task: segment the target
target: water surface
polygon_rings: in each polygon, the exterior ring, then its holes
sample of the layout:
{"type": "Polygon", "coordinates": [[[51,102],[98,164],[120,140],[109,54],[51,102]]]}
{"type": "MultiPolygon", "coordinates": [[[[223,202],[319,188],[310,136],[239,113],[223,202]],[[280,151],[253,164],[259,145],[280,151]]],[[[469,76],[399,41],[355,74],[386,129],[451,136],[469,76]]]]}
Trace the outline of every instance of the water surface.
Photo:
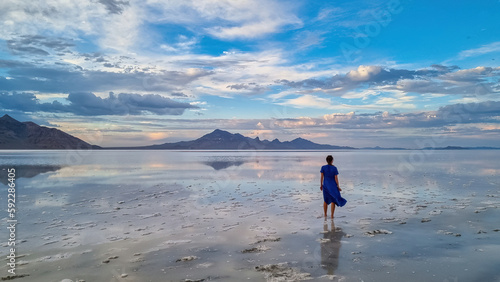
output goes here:
{"type": "MultiPolygon", "coordinates": [[[[14,167],[17,175],[18,225],[18,271],[30,275],[16,281],[60,281],[64,279],[92,281],[183,281],[189,279],[277,281],[272,272],[262,270],[261,266],[273,265],[294,279],[312,278],[321,281],[500,281],[500,231],[500,180],[499,151],[356,151],[331,152],[207,151],[198,152],[166,151],[1,151],[0,165],[3,169],[14,167]],[[327,154],[334,154],[343,195],[349,201],[345,207],[337,208],[335,220],[322,218],[322,197],[319,187],[319,171],[327,154]],[[181,261],[187,256],[197,257],[193,260],[181,261]]],[[[2,210],[6,211],[6,192],[0,195],[2,210]]],[[[4,170],[0,186],[6,191],[6,175],[4,170]]],[[[8,250],[5,243],[0,255],[8,255],[8,250]]],[[[8,239],[8,232],[2,229],[0,237],[8,239]]],[[[7,276],[5,265],[2,269],[2,277],[7,276]]],[[[8,220],[5,211],[2,220],[8,220]]]]}

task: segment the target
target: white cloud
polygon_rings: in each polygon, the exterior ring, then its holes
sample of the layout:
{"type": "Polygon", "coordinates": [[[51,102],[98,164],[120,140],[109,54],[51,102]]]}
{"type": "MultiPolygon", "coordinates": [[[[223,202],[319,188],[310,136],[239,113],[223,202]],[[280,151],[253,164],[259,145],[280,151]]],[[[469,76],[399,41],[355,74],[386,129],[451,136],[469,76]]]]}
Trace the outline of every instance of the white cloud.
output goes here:
{"type": "Polygon", "coordinates": [[[11,38],[13,34],[44,34],[48,33],[57,34],[64,34],[76,36],[80,33],[89,34],[97,34],[101,27],[102,19],[107,18],[107,12],[105,6],[87,1],[69,1],[57,0],[35,1],[4,0],[0,2],[0,17],[3,21],[12,23],[2,27],[0,31],[0,37],[4,39],[11,38]]]}
{"type": "Polygon", "coordinates": [[[480,99],[476,97],[465,97],[463,98],[450,100],[451,103],[463,103],[461,104],[470,103],[476,103],[481,102],[481,99],[480,99]]]}
{"type": "Polygon", "coordinates": [[[413,109],[417,107],[413,104],[407,102],[414,100],[414,97],[408,96],[404,96],[406,97],[395,98],[389,97],[385,97],[380,99],[375,102],[375,104],[389,106],[393,108],[406,109],[413,109]]]}
{"type": "Polygon", "coordinates": [[[314,19],[317,21],[321,21],[326,20],[331,21],[340,17],[344,10],[338,7],[333,7],[335,8],[325,8],[320,10],[316,18],[314,19]]]}
{"type": "Polygon", "coordinates": [[[348,99],[360,99],[365,100],[369,98],[371,96],[376,96],[380,94],[380,90],[378,89],[364,89],[366,90],[356,91],[350,91],[342,95],[341,98],[348,99]]]}
{"type": "Polygon", "coordinates": [[[298,117],[300,118],[290,119],[280,119],[274,120],[273,125],[276,126],[284,128],[300,128],[312,126],[316,126],[318,124],[316,119],[308,117],[298,117]]]}
{"type": "Polygon", "coordinates": [[[500,70],[500,67],[496,68],[487,67],[479,66],[475,68],[459,70],[455,72],[445,74],[439,77],[444,80],[454,83],[459,83],[461,84],[465,82],[478,82],[488,77],[498,75],[500,70]]]}
{"type": "MultiPolygon", "coordinates": [[[[103,0],[98,2],[90,0],[74,1],[55,0],[35,1],[3,0],[0,4],[0,22],[2,26],[0,33],[0,39],[9,39],[19,34],[56,36],[83,39],[91,35],[93,43],[97,43],[101,49],[107,50],[111,49],[123,53],[135,52],[155,45],[158,41],[162,41],[162,35],[156,31],[149,29],[149,24],[180,24],[190,31],[200,35],[209,35],[224,39],[247,39],[256,38],[290,29],[294,29],[302,26],[302,22],[294,13],[292,5],[285,5],[276,1],[253,0],[245,1],[229,0],[167,1],[151,0],[142,2],[103,0]]],[[[184,50],[188,49],[197,43],[196,38],[181,40],[172,48],[184,50]]]]}
{"type": "MultiPolygon", "coordinates": [[[[129,6],[119,2],[125,6],[120,7],[120,12],[111,13],[108,6],[91,0],[73,1],[56,0],[34,1],[4,0],[0,2],[0,17],[5,24],[0,31],[0,39],[10,39],[18,35],[44,35],[69,38],[76,38],[81,41],[84,37],[92,37],[97,39],[94,43],[99,44],[101,48],[128,51],[137,43],[143,42],[147,33],[141,33],[141,26],[147,17],[140,6],[129,6]],[[142,40],[138,40],[141,35],[142,40]]],[[[111,1],[103,1],[107,4],[111,1]]]]}
{"type": "Polygon", "coordinates": [[[286,105],[293,106],[297,108],[314,108],[329,109],[333,107],[331,100],[326,98],[322,98],[315,96],[307,94],[293,99],[289,99],[284,102],[280,103],[282,105],[286,105]]]}
{"type": "Polygon", "coordinates": [[[500,52],[500,41],[499,41],[484,45],[481,46],[481,47],[473,49],[465,50],[459,53],[458,57],[460,58],[458,59],[465,59],[465,58],[478,56],[494,52],[500,52]]]}
{"type": "Polygon", "coordinates": [[[218,26],[211,28],[206,29],[208,33],[216,37],[224,39],[247,38],[255,38],[263,36],[268,34],[277,32],[284,24],[283,22],[279,21],[261,21],[257,22],[252,22],[243,24],[243,25],[231,27],[224,27],[218,26]]]}
{"type": "Polygon", "coordinates": [[[323,35],[327,32],[321,31],[312,31],[304,30],[306,31],[302,31],[296,36],[295,37],[295,42],[296,40],[295,48],[298,50],[302,50],[307,49],[313,46],[317,47],[321,46],[321,45],[325,39],[323,35]]]}
{"type": "Polygon", "coordinates": [[[348,77],[353,81],[367,81],[375,75],[379,74],[381,72],[382,68],[377,66],[368,66],[360,65],[357,70],[352,70],[347,73],[347,77],[348,77]]]}
{"type": "Polygon", "coordinates": [[[102,32],[99,32],[100,38],[99,43],[102,48],[107,49],[119,50],[125,53],[129,52],[139,46],[151,40],[149,33],[143,30],[142,27],[147,18],[147,14],[144,12],[142,7],[133,4],[125,9],[119,14],[111,14],[107,15],[105,20],[103,20],[103,28],[102,32]]]}
{"type": "Polygon", "coordinates": [[[233,0],[196,0],[170,1],[150,0],[147,3],[153,11],[150,16],[150,20],[160,23],[177,23],[184,24],[198,32],[202,30],[213,36],[224,39],[249,38],[257,38],[268,34],[280,32],[285,29],[290,28],[297,28],[302,26],[302,22],[291,10],[291,5],[285,5],[276,1],[252,0],[245,1],[233,0]]]}
{"type": "Polygon", "coordinates": [[[352,120],[356,117],[355,112],[350,112],[346,114],[339,113],[335,113],[323,115],[322,118],[326,124],[333,124],[342,122],[346,122],[350,120],[352,120]]]}
{"type": "MultiPolygon", "coordinates": [[[[296,66],[290,66],[285,54],[282,50],[274,49],[264,51],[251,53],[233,52],[227,52],[219,56],[198,55],[180,56],[170,56],[164,60],[167,64],[161,65],[165,68],[177,68],[187,64],[191,64],[213,68],[214,77],[199,78],[196,83],[201,87],[202,92],[195,91],[190,93],[194,95],[205,94],[227,97],[244,94],[248,94],[263,93],[266,87],[274,85],[276,81],[284,77],[299,80],[312,77],[323,76],[332,72],[328,70],[317,71],[305,70],[296,66]],[[256,87],[230,87],[236,85],[254,86],[256,87]]],[[[298,93],[295,91],[286,91],[270,96],[271,99],[277,99],[289,95],[298,93]]],[[[187,95],[190,90],[186,90],[187,95]]],[[[156,59],[158,61],[164,61],[156,59]]]]}
{"type": "MultiPolygon", "coordinates": [[[[70,3],[60,0],[48,0],[36,2],[5,0],[0,3],[0,15],[7,28],[0,30],[0,36],[9,39],[16,31],[20,34],[44,34],[49,31],[51,36],[76,37],[71,53],[63,55],[49,63],[71,62],[72,66],[66,64],[58,69],[52,66],[51,70],[84,75],[95,74],[90,84],[96,89],[85,89],[94,93],[105,93],[109,91],[141,94],[183,92],[192,100],[206,94],[227,97],[242,95],[270,94],[263,100],[298,108],[341,109],[384,109],[388,106],[415,107],[409,102],[387,94],[412,92],[416,93],[447,94],[494,93],[494,86],[478,89],[477,81],[495,81],[499,69],[484,67],[456,71],[444,66],[440,69],[391,69],[373,65],[362,65],[348,71],[332,63],[314,62],[300,65],[293,62],[293,51],[274,48],[269,48],[264,51],[243,52],[229,50],[220,55],[192,54],[193,49],[201,40],[196,34],[208,33],[217,37],[227,39],[244,38],[249,39],[298,27],[303,24],[294,13],[295,8],[278,1],[250,0],[246,1],[228,0],[193,0],[173,1],[151,0],[143,2],[133,2],[120,8],[118,13],[110,13],[109,7],[91,0],[70,3]],[[194,35],[176,34],[172,42],[158,44],[156,49],[161,55],[141,46],[149,46],[160,39],[146,29],[149,24],[179,24],[194,35]],[[330,99],[316,96],[325,94],[339,96],[345,99],[364,99],[376,96],[383,98],[372,105],[333,105],[330,99]],[[98,57],[110,66],[103,67],[103,63],[77,52],[83,42],[93,48],[106,54],[98,57]],[[136,79],[132,85],[127,77],[136,79]],[[85,69],[80,73],[73,68],[85,69]],[[124,77],[123,81],[113,79],[124,77]],[[276,83],[281,80],[290,83],[276,83]],[[10,26],[11,21],[17,30],[10,26]]],[[[313,44],[321,44],[321,31],[306,30],[294,38],[313,44]]],[[[342,11],[335,8],[320,11],[317,20],[325,19],[342,11]]],[[[494,43],[473,50],[477,53],[495,51],[498,44],[494,43]]],[[[101,0],[109,4],[116,0],[101,0]]]]}

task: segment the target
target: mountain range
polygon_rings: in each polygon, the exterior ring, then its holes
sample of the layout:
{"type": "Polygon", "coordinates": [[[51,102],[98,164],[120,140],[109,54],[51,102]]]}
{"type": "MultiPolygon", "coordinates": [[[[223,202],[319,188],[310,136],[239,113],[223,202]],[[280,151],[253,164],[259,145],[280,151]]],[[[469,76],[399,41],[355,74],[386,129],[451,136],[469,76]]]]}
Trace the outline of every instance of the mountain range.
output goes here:
{"type": "MultiPolygon", "coordinates": [[[[223,130],[217,129],[195,140],[146,146],[128,147],[114,147],[102,148],[96,145],[90,144],[78,138],[57,129],[40,126],[32,122],[20,122],[6,114],[0,118],[0,149],[117,149],[140,150],[160,149],[169,150],[327,150],[358,149],[353,147],[322,144],[318,144],[302,138],[297,138],[291,141],[286,141],[282,142],[277,139],[271,141],[267,140],[260,140],[259,137],[254,138],[246,137],[238,133],[234,134],[223,130]]],[[[424,148],[424,150],[453,150],[476,149],[500,149],[495,147],[470,147],[449,146],[438,148],[424,148]]],[[[369,150],[409,150],[406,148],[383,148],[378,147],[362,148],[369,150]]]]}
{"type": "Polygon", "coordinates": [[[158,145],[135,147],[130,147],[125,149],[165,149],[188,150],[205,150],[209,149],[218,150],[317,150],[340,149],[356,149],[352,147],[318,144],[302,138],[297,138],[291,141],[286,141],[282,142],[277,139],[271,141],[265,140],[260,140],[259,137],[254,138],[246,137],[238,133],[234,134],[218,129],[217,129],[212,132],[192,141],[184,141],[173,143],[166,143],[158,145]]]}
{"type": "Polygon", "coordinates": [[[206,150],[210,149],[217,150],[247,150],[251,149],[256,150],[316,150],[339,149],[353,149],[355,148],[338,146],[318,144],[302,138],[297,138],[291,141],[280,142],[277,138],[271,141],[265,140],[260,140],[259,137],[253,138],[246,137],[238,133],[234,134],[218,129],[195,140],[172,143],[166,143],[158,145],[131,147],[122,147],[102,148],[98,146],[90,144],[82,140],[57,129],[40,126],[32,122],[20,122],[6,114],[0,118],[0,149],[110,149],[140,149],[145,150],[149,149],[184,150],[206,150]]]}
{"type": "Polygon", "coordinates": [[[99,149],[99,146],[92,145],[82,140],[55,128],[50,128],[38,125],[32,122],[20,122],[6,114],[0,118],[0,149],[99,149]]]}

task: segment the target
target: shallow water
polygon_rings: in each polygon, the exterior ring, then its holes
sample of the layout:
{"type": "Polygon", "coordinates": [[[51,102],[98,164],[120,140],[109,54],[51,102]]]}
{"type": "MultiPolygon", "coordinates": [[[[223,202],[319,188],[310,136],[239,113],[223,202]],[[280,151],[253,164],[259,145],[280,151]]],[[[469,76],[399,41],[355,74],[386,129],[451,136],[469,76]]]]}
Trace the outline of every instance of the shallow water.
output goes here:
{"type": "MultiPolygon", "coordinates": [[[[15,281],[60,281],[64,279],[92,281],[178,281],[203,279],[221,281],[278,281],[308,279],[329,281],[500,281],[500,211],[500,151],[429,151],[255,152],[222,151],[202,152],[156,151],[0,151],[1,168],[16,168],[17,202],[17,273],[31,275],[15,281]],[[349,201],[345,207],[337,208],[334,221],[322,217],[322,195],[319,189],[319,170],[327,154],[334,154],[343,196],[349,201]]],[[[7,177],[4,169],[0,179],[3,192],[0,196],[4,224],[7,219],[7,177]]],[[[0,256],[8,256],[8,230],[2,228],[0,238],[4,238],[0,256]]],[[[1,277],[7,276],[7,266],[3,266],[1,277]]]]}

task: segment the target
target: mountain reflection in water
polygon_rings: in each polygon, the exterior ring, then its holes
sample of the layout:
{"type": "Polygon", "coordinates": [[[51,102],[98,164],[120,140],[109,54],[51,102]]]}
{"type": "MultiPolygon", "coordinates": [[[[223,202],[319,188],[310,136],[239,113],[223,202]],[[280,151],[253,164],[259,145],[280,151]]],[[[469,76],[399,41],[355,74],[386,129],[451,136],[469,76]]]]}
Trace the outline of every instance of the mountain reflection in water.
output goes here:
{"type": "MultiPolygon", "coordinates": [[[[16,165],[12,166],[15,170],[16,179],[23,178],[32,178],[40,174],[60,170],[63,166],[47,165],[16,165]]],[[[0,182],[7,186],[8,182],[8,172],[7,168],[2,168],[0,171],[0,182]]]]}

